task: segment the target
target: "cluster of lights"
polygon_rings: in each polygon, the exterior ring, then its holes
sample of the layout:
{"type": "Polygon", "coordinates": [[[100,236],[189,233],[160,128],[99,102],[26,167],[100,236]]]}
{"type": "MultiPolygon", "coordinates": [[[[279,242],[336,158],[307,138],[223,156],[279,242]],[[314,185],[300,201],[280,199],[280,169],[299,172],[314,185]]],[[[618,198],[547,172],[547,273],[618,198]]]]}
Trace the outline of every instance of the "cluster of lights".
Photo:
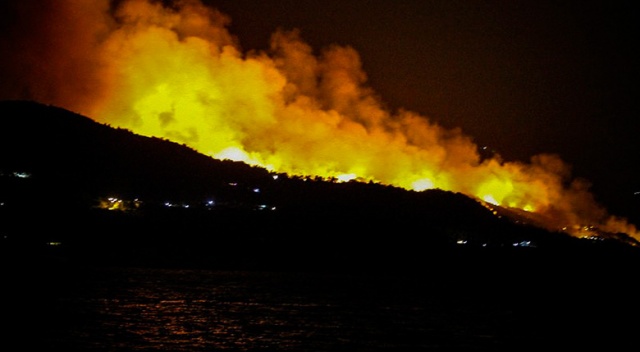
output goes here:
{"type": "MultiPolygon", "coordinates": [[[[9,177],[21,178],[24,179],[29,178],[32,176],[31,174],[27,172],[18,171],[14,171],[7,175],[9,177]]],[[[5,174],[2,172],[0,172],[0,176],[4,176],[5,174]]]]}

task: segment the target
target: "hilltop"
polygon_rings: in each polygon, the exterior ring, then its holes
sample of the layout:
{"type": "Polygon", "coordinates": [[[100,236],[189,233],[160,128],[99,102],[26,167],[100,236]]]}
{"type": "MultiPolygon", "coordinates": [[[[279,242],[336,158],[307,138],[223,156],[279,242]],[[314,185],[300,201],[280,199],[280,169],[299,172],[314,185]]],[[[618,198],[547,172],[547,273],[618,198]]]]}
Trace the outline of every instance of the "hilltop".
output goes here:
{"type": "Polygon", "coordinates": [[[0,101],[0,209],[3,252],[18,260],[32,262],[47,258],[72,262],[118,265],[194,266],[231,269],[406,270],[461,267],[482,270],[515,264],[529,267],[564,262],[588,266],[612,262],[624,266],[640,258],[634,242],[619,233],[589,241],[546,230],[512,210],[486,206],[477,200],[458,193],[439,190],[416,192],[379,184],[353,181],[346,182],[274,173],[262,168],[228,160],[218,160],[168,140],[137,135],[130,131],[97,123],[89,118],[61,108],[28,101],[0,101]]]}

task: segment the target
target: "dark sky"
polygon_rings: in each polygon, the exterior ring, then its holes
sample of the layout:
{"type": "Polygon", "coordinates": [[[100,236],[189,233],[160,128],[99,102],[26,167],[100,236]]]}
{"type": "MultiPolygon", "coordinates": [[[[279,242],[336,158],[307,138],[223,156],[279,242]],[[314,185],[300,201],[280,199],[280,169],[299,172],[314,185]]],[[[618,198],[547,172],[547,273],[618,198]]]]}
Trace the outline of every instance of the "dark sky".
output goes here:
{"type": "Polygon", "coordinates": [[[639,76],[635,34],[640,32],[634,3],[615,1],[502,1],[359,0],[327,1],[286,0],[268,1],[230,0],[204,0],[231,17],[230,31],[237,36],[244,50],[267,49],[270,35],[278,28],[301,30],[301,38],[318,50],[333,44],[353,47],[360,55],[370,85],[390,109],[403,108],[418,112],[446,127],[459,127],[480,146],[486,145],[495,150],[506,160],[528,161],[531,156],[540,153],[556,153],[572,167],[572,176],[588,179],[596,196],[614,214],[638,216],[640,181],[636,170],[640,161],[639,117],[637,80],[639,76]]]}

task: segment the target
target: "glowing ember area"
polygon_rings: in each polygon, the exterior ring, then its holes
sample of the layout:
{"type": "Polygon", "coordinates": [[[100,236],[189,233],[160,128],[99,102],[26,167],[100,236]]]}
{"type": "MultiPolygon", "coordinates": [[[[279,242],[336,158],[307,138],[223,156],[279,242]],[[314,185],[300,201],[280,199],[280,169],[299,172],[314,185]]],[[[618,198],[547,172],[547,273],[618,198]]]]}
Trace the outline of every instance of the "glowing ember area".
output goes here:
{"type": "Polygon", "coordinates": [[[225,15],[196,1],[177,1],[171,6],[163,6],[161,2],[138,0],[119,1],[116,8],[110,9],[109,1],[57,1],[47,16],[43,32],[37,33],[41,47],[36,48],[31,58],[37,57],[38,70],[23,76],[33,99],[70,109],[109,125],[127,129],[139,134],[164,138],[189,146],[202,153],[216,158],[238,160],[293,175],[312,175],[342,181],[354,179],[381,183],[419,191],[434,188],[464,193],[489,203],[534,212],[545,218],[550,230],[590,225],[606,231],[626,233],[640,240],[635,226],[608,214],[594,199],[584,181],[572,180],[564,162],[554,155],[535,155],[529,163],[505,162],[498,157],[482,160],[472,139],[456,129],[448,130],[411,111],[388,111],[367,82],[358,53],[350,47],[330,46],[316,56],[297,31],[280,31],[273,34],[269,52],[242,51],[239,41],[225,28],[231,21],[225,15]]]}

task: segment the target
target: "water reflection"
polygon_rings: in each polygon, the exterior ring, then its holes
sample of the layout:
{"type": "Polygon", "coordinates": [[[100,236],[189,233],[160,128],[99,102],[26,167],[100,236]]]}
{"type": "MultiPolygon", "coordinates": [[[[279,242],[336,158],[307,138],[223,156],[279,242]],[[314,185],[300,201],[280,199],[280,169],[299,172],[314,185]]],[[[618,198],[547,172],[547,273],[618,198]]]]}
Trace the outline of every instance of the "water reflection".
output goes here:
{"type": "Polygon", "coordinates": [[[391,277],[377,278],[316,274],[225,272],[188,270],[140,269],[96,269],[77,281],[57,297],[51,314],[58,315],[47,331],[48,345],[71,350],[94,351],[211,351],[224,350],[247,351],[258,350],[281,351],[341,351],[414,350],[471,346],[489,348],[503,344],[510,339],[518,325],[512,310],[490,303],[486,305],[466,304],[462,296],[436,294],[430,285],[405,282],[391,277]]]}

